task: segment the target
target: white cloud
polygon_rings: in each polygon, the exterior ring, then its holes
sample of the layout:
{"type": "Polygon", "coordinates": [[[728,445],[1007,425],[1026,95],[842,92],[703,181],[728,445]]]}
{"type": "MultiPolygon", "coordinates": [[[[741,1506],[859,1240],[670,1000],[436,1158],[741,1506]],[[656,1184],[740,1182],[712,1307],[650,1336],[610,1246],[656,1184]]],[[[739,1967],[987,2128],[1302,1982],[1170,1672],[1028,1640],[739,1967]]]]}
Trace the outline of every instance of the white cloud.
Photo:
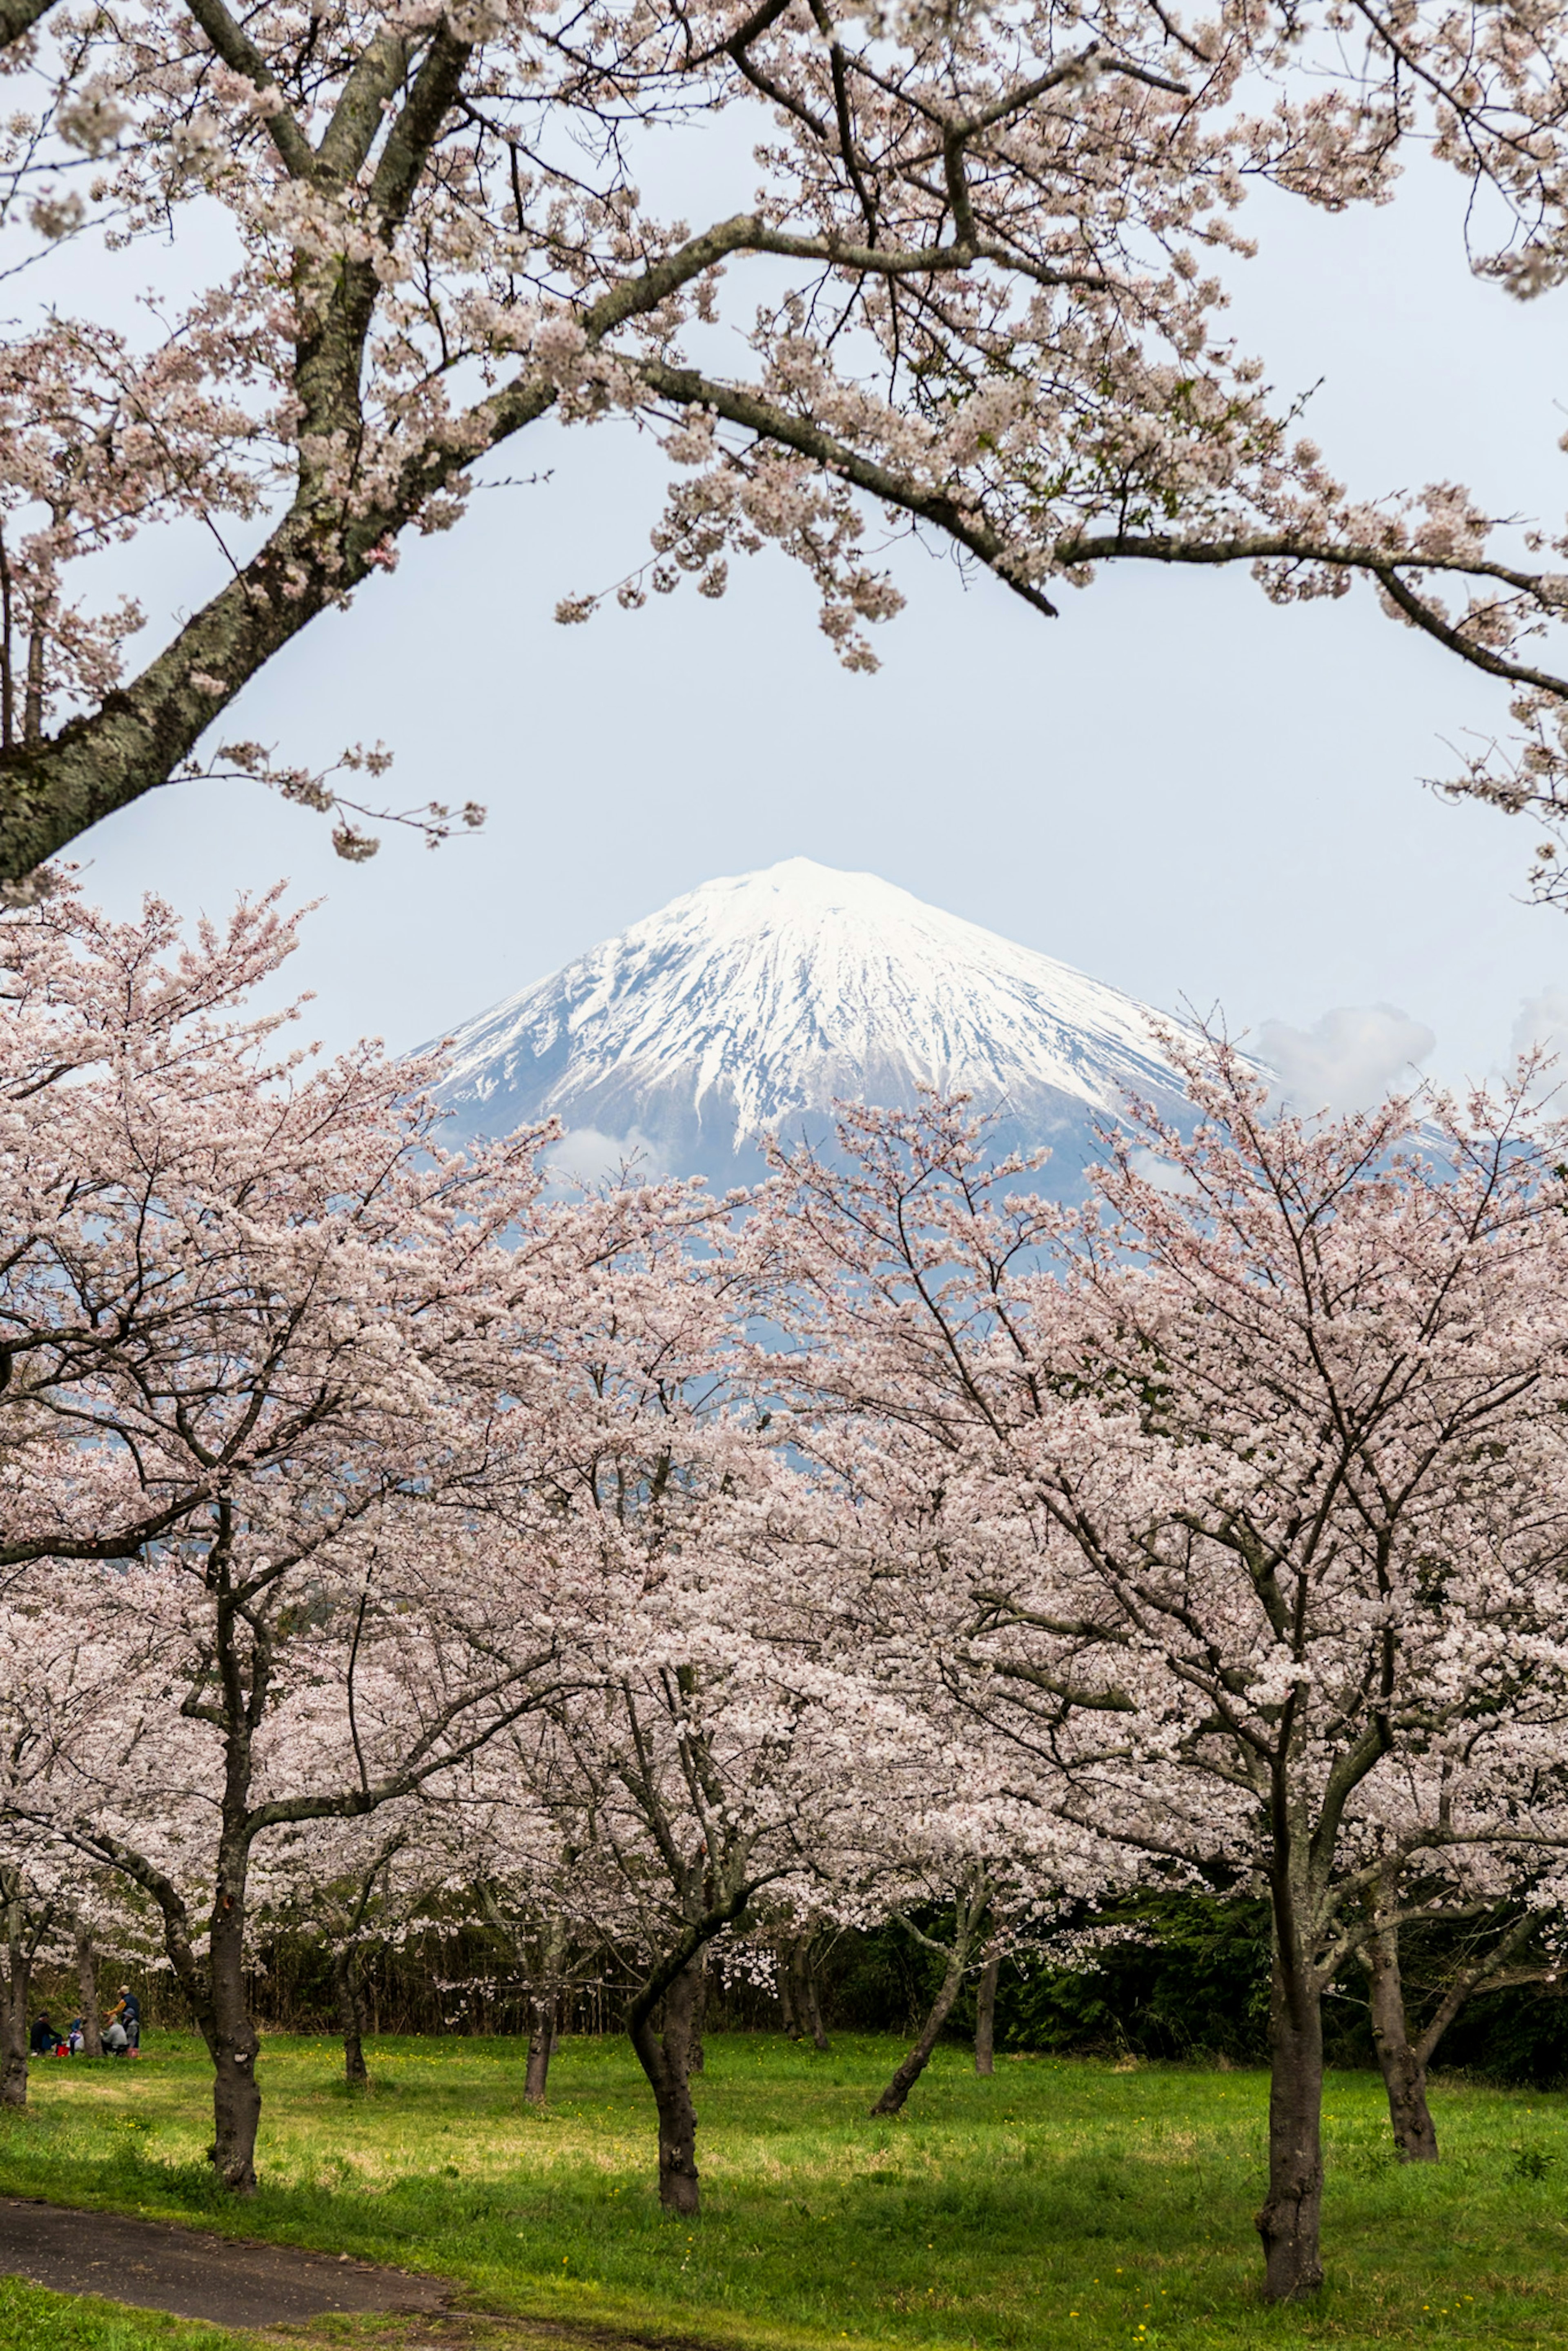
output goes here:
{"type": "Polygon", "coordinates": [[[1338,1007],[1325,1013],[1310,1029],[1298,1029],[1278,1020],[1264,1021],[1258,1033],[1258,1055],[1277,1073],[1284,1097],[1300,1109],[1340,1112],[1371,1107],[1392,1090],[1410,1086],[1437,1041],[1431,1028],[1391,1006],[1338,1007]]]}
{"type": "Polygon", "coordinates": [[[1514,1059],[1539,1049],[1563,1059],[1568,1052],[1568,991],[1550,987],[1521,1003],[1512,1031],[1511,1047],[1514,1059]]]}
{"type": "Polygon", "coordinates": [[[1152,1149],[1139,1146],[1131,1155],[1134,1171],[1158,1189],[1173,1196],[1195,1194],[1198,1187],[1193,1176],[1152,1149]]]}
{"type": "Polygon", "coordinates": [[[608,1178],[618,1178],[625,1169],[630,1171],[633,1181],[652,1183],[668,1173],[659,1148],[635,1128],[625,1136],[612,1135],[589,1127],[571,1128],[547,1156],[550,1175],[571,1185],[592,1186],[608,1178]]]}

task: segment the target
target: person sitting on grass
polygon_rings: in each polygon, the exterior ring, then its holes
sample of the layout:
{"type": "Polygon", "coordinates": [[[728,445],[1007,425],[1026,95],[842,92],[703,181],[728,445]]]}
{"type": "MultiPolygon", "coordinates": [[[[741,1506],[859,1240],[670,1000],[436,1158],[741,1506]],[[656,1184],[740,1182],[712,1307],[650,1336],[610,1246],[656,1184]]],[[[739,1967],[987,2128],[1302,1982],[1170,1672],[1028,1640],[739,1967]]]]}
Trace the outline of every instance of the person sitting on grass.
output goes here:
{"type": "Polygon", "coordinates": [[[102,2041],[105,2053],[116,2056],[123,2056],[127,2053],[129,2043],[127,2032],[117,2013],[111,2011],[103,2029],[102,2041]]]}
{"type": "Polygon", "coordinates": [[[39,2017],[33,2027],[30,2037],[30,2053],[34,2055],[54,2055],[58,2044],[58,2036],[46,2014],[39,2017]]]}
{"type": "Polygon", "coordinates": [[[85,2044],[84,2020],[79,2016],[73,2020],[66,2037],[66,2043],[68,2053],[73,2056],[82,2053],[85,2044]]]}

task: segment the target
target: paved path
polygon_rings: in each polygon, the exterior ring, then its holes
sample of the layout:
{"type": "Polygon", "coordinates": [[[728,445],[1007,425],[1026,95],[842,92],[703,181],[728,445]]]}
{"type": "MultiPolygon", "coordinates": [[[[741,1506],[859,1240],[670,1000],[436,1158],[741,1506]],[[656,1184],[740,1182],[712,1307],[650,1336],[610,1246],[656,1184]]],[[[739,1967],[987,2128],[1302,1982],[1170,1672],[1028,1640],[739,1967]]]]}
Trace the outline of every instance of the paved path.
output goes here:
{"type": "Polygon", "coordinates": [[[451,2281],[415,2275],[299,2249],[224,2237],[111,2213],[0,2197],[0,2271],[60,2292],[99,2294],[116,2301],[234,2327],[259,2327],[332,2313],[438,2313],[455,2288],[451,2281]]]}

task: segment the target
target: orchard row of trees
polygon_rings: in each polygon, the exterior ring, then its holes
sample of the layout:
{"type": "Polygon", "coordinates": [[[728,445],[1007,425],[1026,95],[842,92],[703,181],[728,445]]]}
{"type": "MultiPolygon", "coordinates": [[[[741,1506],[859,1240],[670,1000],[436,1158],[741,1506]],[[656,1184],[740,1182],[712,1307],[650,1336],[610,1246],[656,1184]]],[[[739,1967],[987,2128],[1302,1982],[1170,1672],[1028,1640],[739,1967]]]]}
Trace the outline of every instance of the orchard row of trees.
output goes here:
{"type": "Polygon", "coordinates": [[[814,1932],[900,1917],[942,1947],[936,2005],[881,2105],[904,2102],[961,1989],[1014,1953],[1089,1943],[1121,1898],[1187,1889],[1268,1898],[1272,1922],[1270,2145],[1260,2225],[1271,2296],[1319,2283],[1323,1994],[1347,1969],[1368,1969],[1396,2135],[1408,2155],[1437,2153],[1399,1983],[1400,1933],[1414,1922],[1466,1921],[1474,1961],[1449,1996],[1553,1963],[1568,1830],[1568,1142],[1530,1071],[1503,1101],[1402,1102],[1333,1123],[1271,1114],[1256,1072],[1223,1039],[1190,1051],[1183,1115],[1134,1104],[1082,1209],[1044,1199],[1029,1162],[993,1163],[964,1102],[843,1111],[831,1152],[783,1155],[760,1191],[714,1202],[696,1183],[563,1186],[548,1129],[460,1155],[444,1148],[424,1066],[361,1050],[319,1065],[246,1001],[290,950],[294,925],[269,898],[184,942],[165,906],[112,925],[69,887],[0,923],[0,1498],[5,2097],[25,2096],[27,1966],[63,1935],[124,1952],[141,1937],[172,1974],[212,2053],[217,2172],[238,2193],[254,2188],[260,2095],[247,1972],[259,1938],[292,1924],[329,1941],[352,2064],[361,1940],[438,1914],[479,1916],[509,1938],[537,1999],[533,2088],[542,2095],[554,2004],[582,1952],[612,1948],[633,1966],[624,2022],[654,2097],[663,2200],[697,2209],[695,2071],[708,1970],[762,1975],[814,1932]]]}

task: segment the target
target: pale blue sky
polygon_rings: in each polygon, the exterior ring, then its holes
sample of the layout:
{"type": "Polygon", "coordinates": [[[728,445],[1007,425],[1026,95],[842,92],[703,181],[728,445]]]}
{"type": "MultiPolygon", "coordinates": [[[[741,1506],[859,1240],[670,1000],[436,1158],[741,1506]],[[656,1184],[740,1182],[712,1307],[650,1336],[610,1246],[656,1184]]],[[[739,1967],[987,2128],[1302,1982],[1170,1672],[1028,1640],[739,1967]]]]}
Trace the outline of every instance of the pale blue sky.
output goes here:
{"type": "MultiPolygon", "coordinates": [[[[396,796],[488,801],[486,833],[432,853],[394,837],[366,867],[340,864],[320,821],[248,786],[173,788],[109,822],[87,843],[92,892],[120,910],[155,885],[186,910],[221,911],[239,887],[288,875],[298,895],[326,897],[293,976],[319,994],[312,1027],[333,1043],[369,1029],[406,1046],[464,1017],[701,881],[797,853],[875,873],[1160,1005],[1220,1006],[1232,1025],[1312,1024],[1333,1007],[1393,1004],[1437,1032],[1437,1071],[1480,1072],[1506,1056],[1522,1000],[1568,991],[1568,923],[1518,903],[1533,835],[1516,822],[1438,804],[1416,779],[1446,765],[1444,740],[1501,724],[1501,698],[1432,647],[1379,617],[1367,596],[1279,612],[1245,579],[1107,575],[1048,624],[987,580],[966,587],[950,563],[903,549],[894,563],[910,606],[878,635],[879,675],[846,677],[817,632],[809,585],[772,555],[738,567],[720,605],[687,593],[563,631],[549,617],[559,594],[605,586],[642,559],[658,503],[659,465],[625,426],[541,434],[508,455],[508,472],[551,471],[543,486],[486,491],[455,534],[409,546],[395,577],[366,588],[350,616],[319,621],[225,722],[297,758],[326,761],[348,740],[382,737],[397,751],[396,796]]],[[[1561,517],[1568,481],[1559,356],[1566,293],[1522,309],[1465,271],[1458,182],[1424,172],[1394,206],[1328,220],[1271,197],[1251,208],[1265,256],[1239,274],[1234,330],[1282,388],[1315,382],[1309,429],[1352,486],[1373,493],[1457,476],[1496,510],[1561,517]]],[[[140,555],[153,611],[196,592],[173,538],[140,555]]]]}

